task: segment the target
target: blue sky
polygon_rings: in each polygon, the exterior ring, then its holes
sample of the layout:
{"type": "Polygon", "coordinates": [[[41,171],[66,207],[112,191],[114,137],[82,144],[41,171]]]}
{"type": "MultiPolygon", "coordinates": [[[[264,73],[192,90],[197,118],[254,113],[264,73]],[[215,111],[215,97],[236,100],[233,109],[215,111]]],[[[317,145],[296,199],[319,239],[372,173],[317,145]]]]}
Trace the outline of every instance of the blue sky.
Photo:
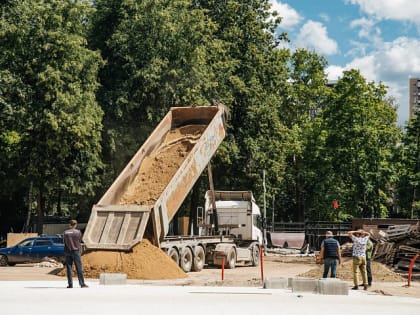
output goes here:
{"type": "Polygon", "coordinates": [[[330,80],[335,80],[342,76],[342,71],[352,68],[359,69],[364,77],[369,81],[382,82],[388,86],[388,92],[395,100],[398,105],[398,124],[403,125],[409,118],[408,87],[409,77],[420,77],[420,0],[270,0],[273,10],[277,11],[282,18],[279,30],[287,32],[290,40],[290,49],[307,48],[316,51],[319,55],[323,55],[328,61],[327,73],[330,80]]]}

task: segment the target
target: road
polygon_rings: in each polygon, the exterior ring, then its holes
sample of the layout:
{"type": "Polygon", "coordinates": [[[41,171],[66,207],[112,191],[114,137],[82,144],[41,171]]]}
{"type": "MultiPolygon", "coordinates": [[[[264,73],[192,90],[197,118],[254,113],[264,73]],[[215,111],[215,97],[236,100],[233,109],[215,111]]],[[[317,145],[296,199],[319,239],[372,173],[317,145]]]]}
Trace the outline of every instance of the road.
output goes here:
{"type": "Polygon", "coordinates": [[[0,314],[5,315],[20,315],[24,314],[37,315],[53,314],[68,315],[82,314],[86,315],[95,314],[108,315],[139,314],[172,314],[193,315],[238,314],[244,315],[253,314],[309,314],[313,315],[333,313],[346,314],[393,314],[404,315],[417,314],[420,307],[420,299],[394,296],[385,296],[363,291],[352,291],[347,295],[323,295],[308,293],[295,293],[285,289],[265,289],[254,287],[211,287],[179,286],[155,286],[134,284],[118,285],[101,285],[96,281],[88,281],[89,288],[83,289],[76,287],[68,290],[61,281],[0,281],[0,314]]]}

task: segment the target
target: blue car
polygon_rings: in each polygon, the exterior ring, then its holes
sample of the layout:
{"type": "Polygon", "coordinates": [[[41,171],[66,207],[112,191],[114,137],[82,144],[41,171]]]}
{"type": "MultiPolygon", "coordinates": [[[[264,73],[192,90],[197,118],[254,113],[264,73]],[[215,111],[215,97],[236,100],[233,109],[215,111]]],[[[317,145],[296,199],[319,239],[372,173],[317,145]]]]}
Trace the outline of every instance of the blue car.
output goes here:
{"type": "Polygon", "coordinates": [[[0,266],[14,266],[15,264],[28,263],[37,263],[43,261],[47,258],[53,259],[60,262],[64,262],[64,242],[62,237],[56,236],[43,236],[39,237],[35,237],[27,238],[12,247],[0,248],[0,266]]]}

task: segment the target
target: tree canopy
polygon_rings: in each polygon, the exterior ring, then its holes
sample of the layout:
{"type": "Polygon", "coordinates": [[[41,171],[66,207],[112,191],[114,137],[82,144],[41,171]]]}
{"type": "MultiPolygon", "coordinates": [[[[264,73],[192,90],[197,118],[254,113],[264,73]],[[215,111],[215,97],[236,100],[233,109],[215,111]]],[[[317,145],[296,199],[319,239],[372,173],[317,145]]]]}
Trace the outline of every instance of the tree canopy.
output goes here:
{"type": "Polygon", "coordinates": [[[10,183],[18,189],[33,187],[37,198],[38,216],[40,217],[55,204],[60,208],[60,194],[65,192],[69,195],[86,195],[93,194],[94,188],[99,184],[98,173],[102,165],[100,157],[100,133],[102,129],[102,109],[96,101],[95,93],[98,87],[97,78],[98,71],[103,63],[99,53],[87,48],[86,31],[86,24],[92,9],[88,1],[21,1],[15,0],[2,6],[0,25],[0,48],[2,52],[0,59],[0,102],[2,117],[0,135],[0,145],[7,154],[1,158],[3,185],[3,194],[12,193],[10,183]]]}
{"type": "MultiPolygon", "coordinates": [[[[27,212],[41,217],[45,214],[76,215],[82,213],[88,214],[92,205],[108,187],[168,110],[176,106],[198,106],[221,102],[228,109],[227,136],[211,163],[216,189],[237,190],[252,190],[261,205],[263,201],[263,183],[267,188],[267,200],[273,201],[273,208],[268,210],[276,220],[343,220],[353,217],[419,216],[419,122],[418,114],[403,131],[396,124],[396,106],[382,83],[367,82],[358,70],[348,70],[334,85],[327,81],[325,58],[310,50],[281,48],[288,40],[286,34],[276,32],[282,20],[271,9],[269,0],[228,0],[224,1],[178,0],[99,0],[95,1],[49,0],[8,0],[0,6],[0,146],[0,204],[8,211],[0,213],[0,218],[25,217],[27,212]],[[339,201],[339,210],[332,210],[332,200],[339,201]]],[[[204,186],[198,182],[190,202],[183,205],[185,213],[202,202],[204,186]]]]}

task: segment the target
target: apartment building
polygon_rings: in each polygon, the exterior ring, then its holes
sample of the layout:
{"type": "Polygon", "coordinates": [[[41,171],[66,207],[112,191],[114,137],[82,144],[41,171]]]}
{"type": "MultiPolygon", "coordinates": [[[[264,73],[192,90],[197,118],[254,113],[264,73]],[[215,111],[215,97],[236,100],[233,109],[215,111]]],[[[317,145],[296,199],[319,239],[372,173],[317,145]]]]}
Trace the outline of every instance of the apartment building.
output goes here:
{"type": "Polygon", "coordinates": [[[415,108],[420,109],[420,78],[410,78],[409,81],[409,119],[412,119],[414,116],[415,108]]]}

